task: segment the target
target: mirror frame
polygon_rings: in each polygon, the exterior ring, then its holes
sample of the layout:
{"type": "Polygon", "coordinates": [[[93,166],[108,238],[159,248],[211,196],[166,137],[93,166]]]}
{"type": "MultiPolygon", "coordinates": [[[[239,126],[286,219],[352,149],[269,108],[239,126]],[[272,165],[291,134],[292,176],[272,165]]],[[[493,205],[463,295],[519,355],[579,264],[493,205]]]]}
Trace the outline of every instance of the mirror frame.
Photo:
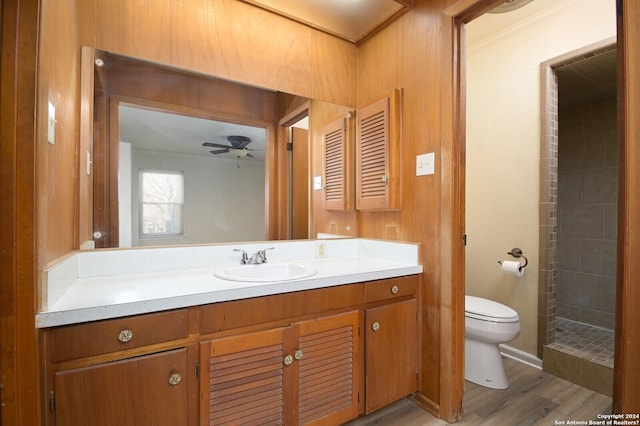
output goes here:
{"type": "Polygon", "coordinates": [[[79,155],[79,170],[88,170],[88,174],[80,173],[79,185],[81,189],[79,200],[79,247],[90,249],[95,231],[103,231],[103,241],[96,239],[95,248],[118,247],[117,170],[119,134],[118,107],[121,103],[186,115],[264,128],[266,132],[265,175],[265,240],[286,238],[287,230],[282,230],[278,219],[286,209],[289,201],[287,193],[280,193],[277,189],[288,169],[287,163],[283,163],[278,153],[286,148],[276,132],[280,94],[271,90],[257,88],[166,66],[158,65],[142,60],[109,53],[90,48],[83,48],[81,79],[82,114],[81,125],[82,144],[79,153],[87,152],[86,166],[83,154],[79,155]],[[165,89],[157,98],[150,88],[144,89],[140,81],[121,83],[136,93],[132,95],[120,93],[123,89],[116,87],[111,79],[108,86],[101,80],[106,61],[117,62],[145,70],[143,77],[145,81],[151,78],[150,73],[187,79],[192,85],[186,88],[182,87],[172,95],[165,89]],[[205,96],[199,89],[208,91],[211,96],[205,96]],[[101,60],[102,67],[93,65],[101,60]]]}

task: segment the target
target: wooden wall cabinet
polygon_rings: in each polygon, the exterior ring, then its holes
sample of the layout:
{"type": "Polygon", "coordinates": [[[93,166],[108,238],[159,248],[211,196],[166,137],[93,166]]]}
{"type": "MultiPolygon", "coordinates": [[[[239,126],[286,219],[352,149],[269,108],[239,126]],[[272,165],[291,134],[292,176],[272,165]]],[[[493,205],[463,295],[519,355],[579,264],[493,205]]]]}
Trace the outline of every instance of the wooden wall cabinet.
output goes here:
{"type": "Polygon", "coordinates": [[[417,275],[207,305],[169,311],[53,328],[43,333],[46,362],[47,425],[209,425],[242,423],[299,425],[341,424],[394,402],[417,390],[418,333],[417,328],[417,275]]]}
{"type": "Polygon", "coordinates": [[[400,91],[396,89],[388,96],[358,108],[356,112],[356,209],[361,210],[398,210],[401,206],[401,178],[400,174],[401,156],[401,122],[400,91]]]}

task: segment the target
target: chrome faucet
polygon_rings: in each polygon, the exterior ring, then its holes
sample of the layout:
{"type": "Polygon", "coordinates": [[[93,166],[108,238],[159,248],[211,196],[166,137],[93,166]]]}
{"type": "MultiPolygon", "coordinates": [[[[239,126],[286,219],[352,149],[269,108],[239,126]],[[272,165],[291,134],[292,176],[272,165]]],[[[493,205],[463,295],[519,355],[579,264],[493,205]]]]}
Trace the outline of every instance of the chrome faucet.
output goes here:
{"type": "Polygon", "coordinates": [[[233,249],[234,251],[238,251],[242,252],[242,258],[240,263],[244,265],[251,264],[258,264],[267,263],[266,250],[270,250],[276,248],[274,247],[264,249],[260,250],[255,253],[250,257],[247,254],[247,252],[241,249],[233,249]]]}

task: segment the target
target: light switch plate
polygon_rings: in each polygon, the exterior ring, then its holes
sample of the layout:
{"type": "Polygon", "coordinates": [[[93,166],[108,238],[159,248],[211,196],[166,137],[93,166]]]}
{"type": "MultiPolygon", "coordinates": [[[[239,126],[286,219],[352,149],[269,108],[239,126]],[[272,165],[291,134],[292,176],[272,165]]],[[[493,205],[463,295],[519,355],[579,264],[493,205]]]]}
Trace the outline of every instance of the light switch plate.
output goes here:
{"type": "Polygon", "coordinates": [[[321,190],[322,188],[322,176],[314,176],[313,185],[314,190],[321,190]]]}
{"type": "Polygon", "coordinates": [[[55,115],[55,107],[51,101],[48,101],[48,118],[47,135],[47,139],[50,144],[55,144],[55,126],[56,122],[55,115]]]}
{"type": "Polygon", "coordinates": [[[416,160],[416,176],[431,175],[435,173],[435,153],[430,153],[417,155],[416,160]]]}

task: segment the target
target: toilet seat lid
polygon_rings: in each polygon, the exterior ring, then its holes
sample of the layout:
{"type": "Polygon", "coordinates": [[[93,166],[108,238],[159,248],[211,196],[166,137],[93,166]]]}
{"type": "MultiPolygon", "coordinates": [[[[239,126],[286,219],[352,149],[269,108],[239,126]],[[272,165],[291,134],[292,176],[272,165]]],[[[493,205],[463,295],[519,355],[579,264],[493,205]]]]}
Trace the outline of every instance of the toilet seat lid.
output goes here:
{"type": "Polygon", "coordinates": [[[465,298],[465,315],[469,317],[481,319],[486,321],[507,322],[518,321],[518,315],[516,311],[507,306],[492,300],[466,295],[465,298]]]}

